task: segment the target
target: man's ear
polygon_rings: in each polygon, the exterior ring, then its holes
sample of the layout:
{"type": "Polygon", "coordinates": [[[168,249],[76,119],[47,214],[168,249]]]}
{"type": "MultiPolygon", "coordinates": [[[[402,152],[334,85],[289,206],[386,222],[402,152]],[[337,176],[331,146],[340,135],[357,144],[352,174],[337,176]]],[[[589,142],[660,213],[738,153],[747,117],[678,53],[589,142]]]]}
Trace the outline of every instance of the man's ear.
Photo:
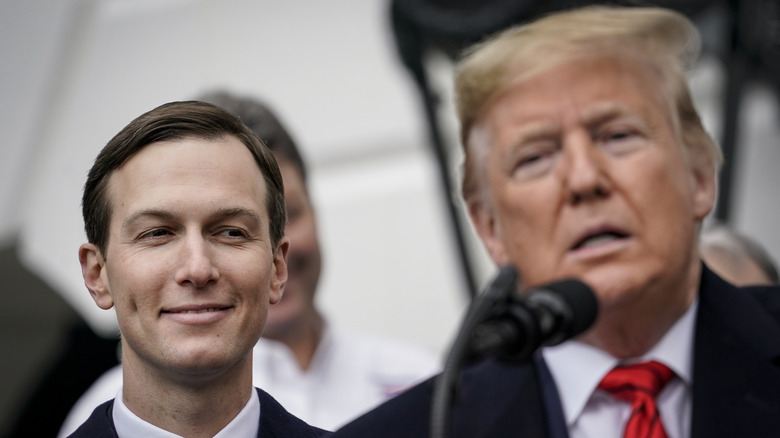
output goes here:
{"type": "Polygon", "coordinates": [[[493,211],[486,201],[479,196],[473,196],[466,201],[470,217],[477,233],[482,241],[489,255],[497,266],[503,266],[508,264],[508,259],[504,245],[500,235],[493,211]]]}
{"type": "Polygon", "coordinates": [[[717,192],[717,184],[716,165],[710,158],[695,160],[691,167],[693,188],[693,202],[695,218],[699,221],[703,221],[706,216],[713,210],[716,202],[717,192]]]}
{"type": "Polygon", "coordinates": [[[273,254],[273,266],[269,297],[270,304],[276,304],[281,300],[286,284],[288,278],[287,255],[290,243],[288,236],[283,236],[280,240],[273,254]]]}
{"type": "Polygon", "coordinates": [[[79,249],[79,259],[85,284],[96,304],[102,309],[107,310],[114,306],[113,298],[110,293],[109,287],[106,283],[103,273],[105,266],[105,259],[96,245],[89,243],[84,243],[79,249]]]}

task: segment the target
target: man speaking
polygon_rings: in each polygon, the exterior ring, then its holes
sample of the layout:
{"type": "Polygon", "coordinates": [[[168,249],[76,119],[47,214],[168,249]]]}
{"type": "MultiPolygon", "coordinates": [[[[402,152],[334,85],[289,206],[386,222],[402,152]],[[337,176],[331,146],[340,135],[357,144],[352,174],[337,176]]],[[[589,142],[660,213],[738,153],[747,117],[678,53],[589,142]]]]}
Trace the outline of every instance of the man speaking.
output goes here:
{"type": "MultiPolygon", "coordinates": [[[[520,290],[572,276],[591,286],[599,301],[599,314],[593,326],[575,339],[544,349],[531,360],[516,364],[488,361],[465,371],[452,407],[451,437],[715,437],[780,436],[780,291],[769,287],[741,291],[718,277],[701,262],[697,246],[700,226],[715,204],[717,169],[722,158],[718,147],[704,129],[689,94],[685,72],[698,51],[698,35],[693,25],[679,13],[657,8],[588,7],[559,13],[505,31],[470,50],[457,67],[456,94],[465,157],[463,195],[475,228],[495,264],[517,267],[520,290]]],[[[335,433],[339,437],[428,437],[432,380],[408,391],[335,433]]]]}

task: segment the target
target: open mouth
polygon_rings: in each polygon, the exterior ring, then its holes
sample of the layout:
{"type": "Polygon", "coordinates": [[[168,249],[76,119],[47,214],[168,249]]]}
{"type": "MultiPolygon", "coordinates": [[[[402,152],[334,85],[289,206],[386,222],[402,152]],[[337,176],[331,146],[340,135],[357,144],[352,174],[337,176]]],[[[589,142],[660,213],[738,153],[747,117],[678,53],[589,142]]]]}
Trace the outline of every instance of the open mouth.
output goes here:
{"type": "Polygon", "coordinates": [[[628,237],[626,233],[614,230],[607,230],[596,233],[586,235],[576,242],[572,249],[575,250],[597,246],[628,237]]]}

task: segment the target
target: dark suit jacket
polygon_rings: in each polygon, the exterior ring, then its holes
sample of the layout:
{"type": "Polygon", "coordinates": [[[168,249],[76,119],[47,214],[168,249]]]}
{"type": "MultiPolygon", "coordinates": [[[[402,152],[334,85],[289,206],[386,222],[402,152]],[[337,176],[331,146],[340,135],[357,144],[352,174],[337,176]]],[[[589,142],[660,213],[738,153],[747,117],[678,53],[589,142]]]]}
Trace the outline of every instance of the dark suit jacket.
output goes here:
{"type": "MultiPolygon", "coordinates": [[[[331,433],[311,426],[289,413],[271,396],[263,390],[256,388],[260,400],[261,410],[258,438],[314,438],[327,436],[331,433]]],[[[96,408],[87,421],[80,426],[69,438],[118,438],[114,425],[112,416],[113,404],[113,399],[96,408]]]]}
{"type": "MultiPolygon", "coordinates": [[[[691,436],[695,438],[728,437],[780,437],[780,287],[758,287],[738,289],[719,278],[705,267],[702,274],[694,339],[691,436]]],[[[557,390],[542,360],[538,356],[536,360],[514,365],[488,361],[463,372],[459,395],[451,416],[450,436],[454,438],[552,437],[565,438],[567,434],[557,390]]],[[[429,413],[434,380],[431,379],[403,393],[337,431],[333,438],[427,437],[429,433],[429,413]]]]}

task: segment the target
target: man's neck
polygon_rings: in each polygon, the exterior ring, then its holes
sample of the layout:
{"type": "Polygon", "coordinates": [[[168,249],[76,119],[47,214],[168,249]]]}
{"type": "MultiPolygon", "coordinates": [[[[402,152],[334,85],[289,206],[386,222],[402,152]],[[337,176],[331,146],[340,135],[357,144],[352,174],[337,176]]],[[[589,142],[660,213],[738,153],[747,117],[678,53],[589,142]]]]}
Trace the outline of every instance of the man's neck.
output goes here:
{"type": "Polygon", "coordinates": [[[619,359],[626,359],[640,357],[650,350],[685,313],[694,301],[698,293],[700,278],[700,265],[697,264],[695,268],[689,271],[675,284],[656,284],[645,295],[649,299],[609,309],[603,309],[593,327],[580,338],[581,341],[596,347],[619,359]],[[652,297],[655,293],[669,295],[669,300],[662,301],[652,297]],[[670,289],[678,292],[669,294],[670,289]]]}
{"type": "Polygon", "coordinates": [[[253,390],[252,381],[251,354],[229,370],[209,375],[201,375],[195,379],[191,376],[171,376],[157,370],[142,366],[136,358],[125,357],[123,361],[123,402],[135,415],[156,426],[181,436],[192,437],[212,437],[232,421],[246,404],[253,390]]]}
{"type": "Polygon", "coordinates": [[[292,353],[302,371],[306,371],[310,368],[324,332],[325,326],[324,320],[318,312],[310,317],[305,319],[305,323],[297,325],[294,329],[286,330],[278,336],[267,336],[267,338],[284,344],[292,353]]]}

